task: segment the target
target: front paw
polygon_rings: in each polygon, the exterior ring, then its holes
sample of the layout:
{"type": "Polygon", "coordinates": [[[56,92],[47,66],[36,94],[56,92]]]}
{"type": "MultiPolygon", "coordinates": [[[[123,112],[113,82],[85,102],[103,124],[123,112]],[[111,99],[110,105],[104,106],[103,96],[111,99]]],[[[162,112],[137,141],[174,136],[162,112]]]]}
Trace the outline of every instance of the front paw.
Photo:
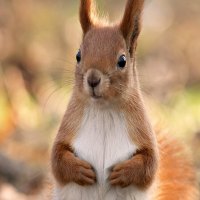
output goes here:
{"type": "Polygon", "coordinates": [[[126,161],[119,164],[114,167],[109,178],[110,178],[110,183],[113,185],[118,185],[122,187],[126,187],[132,184],[142,189],[148,188],[152,183],[154,179],[157,169],[157,159],[153,155],[155,154],[149,154],[152,153],[146,150],[144,150],[139,153],[135,155],[129,160],[126,161]]]}
{"type": "Polygon", "coordinates": [[[129,160],[122,163],[116,165],[113,169],[109,177],[110,183],[111,185],[115,186],[126,187],[132,184],[132,177],[134,173],[135,173],[132,165],[131,164],[131,160],[130,162],[129,160]]]}
{"type": "Polygon", "coordinates": [[[77,159],[78,160],[74,170],[75,170],[75,173],[74,182],[82,186],[87,185],[93,185],[96,181],[96,176],[94,171],[91,166],[91,165],[84,161],[77,159]]]}

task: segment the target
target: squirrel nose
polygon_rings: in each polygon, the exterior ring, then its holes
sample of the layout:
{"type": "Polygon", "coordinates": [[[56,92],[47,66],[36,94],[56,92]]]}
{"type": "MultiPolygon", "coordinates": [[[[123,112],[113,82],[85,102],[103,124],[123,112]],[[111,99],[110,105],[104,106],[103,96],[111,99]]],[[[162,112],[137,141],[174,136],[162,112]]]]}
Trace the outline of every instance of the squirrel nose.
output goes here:
{"type": "Polygon", "coordinates": [[[97,87],[100,83],[101,82],[101,78],[97,78],[97,77],[92,76],[90,77],[89,77],[87,81],[88,81],[88,85],[93,88],[97,87]]]}

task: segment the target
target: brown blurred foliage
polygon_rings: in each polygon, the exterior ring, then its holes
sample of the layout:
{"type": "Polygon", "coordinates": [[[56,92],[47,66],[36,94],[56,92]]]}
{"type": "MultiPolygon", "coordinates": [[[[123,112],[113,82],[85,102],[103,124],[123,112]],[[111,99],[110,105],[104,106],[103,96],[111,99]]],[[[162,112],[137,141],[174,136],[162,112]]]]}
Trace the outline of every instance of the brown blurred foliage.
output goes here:
{"type": "MultiPolygon", "coordinates": [[[[33,194],[38,191],[38,187],[49,169],[48,164],[49,147],[55,134],[66,105],[73,81],[73,74],[75,61],[74,56],[79,46],[81,39],[81,31],[78,19],[78,0],[62,0],[58,1],[48,0],[0,0],[0,122],[0,156],[8,160],[9,165],[13,165],[16,169],[23,166],[26,172],[24,180],[17,179],[13,182],[14,174],[5,175],[0,168],[0,199],[6,200],[17,199],[26,199],[25,194],[18,194],[17,190],[23,193],[33,194]],[[28,189],[25,183],[30,183],[28,189]],[[4,178],[9,175],[13,178],[4,178]]],[[[170,0],[166,1],[154,0],[146,0],[146,5],[144,13],[144,28],[140,38],[138,53],[138,66],[142,88],[145,93],[155,115],[164,116],[168,124],[172,126],[172,130],[189,135],[186,142],[193,146],[193,152],[197,167],[200,167],[199,159],[200,153],[200,139],[199,135],[200,127],[200,108],[199,104],[200,98],[200,36],[200,5],[199,0],[170,0]]],[[[116,21],[122,15],[125,4],[123,0],[98,0],[99,11],[108,12],[110,19],[116,21]]],[[[16,170],[16,174],[21,173],[16,170]]]]}

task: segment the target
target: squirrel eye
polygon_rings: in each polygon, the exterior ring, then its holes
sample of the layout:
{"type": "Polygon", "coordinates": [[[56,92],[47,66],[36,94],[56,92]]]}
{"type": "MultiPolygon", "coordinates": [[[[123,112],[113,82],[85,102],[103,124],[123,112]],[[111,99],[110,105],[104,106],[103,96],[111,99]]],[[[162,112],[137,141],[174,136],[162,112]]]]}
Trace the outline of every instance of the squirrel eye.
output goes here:
{"type": "Polygon", "coordinates": [[[78,63],[81,61],[81,51],[79,49],[78,52],[76,55],[76,59],[78,63]]]}
{"type": "Polygon", "coordinates": [[[122,69],[126,66],[126,59],[125,55],[121,55],[119,58],[118,62],[118,66],[121,70],[122,69]]]}

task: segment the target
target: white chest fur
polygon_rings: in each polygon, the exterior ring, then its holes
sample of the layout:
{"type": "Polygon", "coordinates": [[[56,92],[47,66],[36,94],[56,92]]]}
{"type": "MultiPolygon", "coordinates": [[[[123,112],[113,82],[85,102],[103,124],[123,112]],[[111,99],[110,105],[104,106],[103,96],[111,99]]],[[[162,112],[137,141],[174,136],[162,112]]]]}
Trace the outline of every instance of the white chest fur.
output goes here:
{"type": "Polygon", "coordinates": [[[126,122],[123,113],[118,112],[112,109],[101,110],[95,107],[90,107],[85,110],[81,126],[79,131],[74,141],[73,146],[78,157],[88,162],[93,166],[96,171],[98,179],[98,183],[93,186],[87,187],[82,187],[75,184],[70,184],[65,187],[61,189],[57,188],[56,193],[59,193],[59,200],[127,200],[131,199],[138,200],[146,200],[145,193],[140,191],[133,186],[123,189],[116,187],[114,188],[110,186],[107,179],[109,174],[110,169],[116,164],[127,159],[131,157],[138,147],[132,143],[129,137],[126,126],[126,122]]]}
{"type": "Polygon", "coordinates": [[[108,171],[116,164],[124,160],[129,158],[136,150],[136,146],[130,141],[127,131],[124,117],[122,113],[117,112],[113,110],[100,110],[95,107],[86,109],[85,113],[80,131],[76,138],[74,142],[74,146],[76,154],[83,159],[89,162],[93,166],[96,171],[98,175],[98,180],[100,184],[104,184],[106,180],[108,175],[108,171]]]}

